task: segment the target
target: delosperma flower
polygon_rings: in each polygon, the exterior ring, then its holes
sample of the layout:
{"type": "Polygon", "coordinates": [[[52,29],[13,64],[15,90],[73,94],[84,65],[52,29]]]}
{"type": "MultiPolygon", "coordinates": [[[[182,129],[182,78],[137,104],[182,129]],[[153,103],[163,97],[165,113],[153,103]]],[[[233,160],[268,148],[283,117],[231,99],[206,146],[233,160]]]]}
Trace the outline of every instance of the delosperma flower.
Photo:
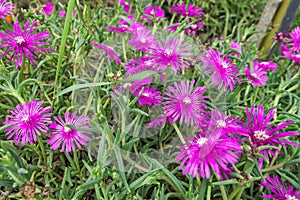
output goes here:
{"type": "Polygon", "coordinates": [[[252,71],[250,67],[250,66],[245,69],[245,71],[244,71],[246,76],[250,81],[253,86],[262,86],[266,85],[268,78],[266,75],[267,74],[267,70],[265,70],[262,68],[260,66],[257,62],[253,62],[253,66],[252,71]]]}
{"type": "Polygon", "coordinates": [[[267,175],[266,177],[266,181],[261,181],[263,182],[259,185],[262,186],[263,186],[269,189],[272,192],[269,194],[265,194],[261,196],[262,198],[267,199],[286,200],[299,200],[300,198],[300,193],[298,189],[297,188],[293,188],[290,183],[285,184],[284,181],[277,176],[273,175],[274,176],[267,175]]]}
{"type": "Polygon", "coordinates": [[[297,27],[291,31],[288,36],[285,43],[281,45],[281,50],[284,55],[284,56],[282,57],[291,59],[298,63],[300,63],[300,27],[297,27]]]}
{"type": "Polygon", "coordinates": [[[97,48],[101,49],[108,55],[110,59],[115,61],[118,64],[116,65],[120,65],[121,64],[121,60],[119,56],[115,53],[114,49],[112,49],[112,48],[108,46],[103,44],[99,44],[95,42],[91,42],[91,44],[97,48]]]}
{"type": "Polygon", "coordinates": [[[186,68],[189,68],[190,64],[191,59],[192,60],[191,56],[193,55],[192,51],[192,47],[186,43],[182,41],[179,41],[177,38],[171,39],[168,36],[166,39],[161,42],[154,42],[150,48],[150,53],[151,55],[157,63],[158,67],[162,70],[164,70],[170,65],[173,70],[176,71],[182,70],[186,68]]]}
{"type": "Polygon", "coordinates": [[[50,16],[53,11],[54,7],[53,2],[48,2],[44,4],[44,6],[43,10],[45,14],[49,16],[49,14],[50,16]]]}
{"type": "Polygon", "coordinates": [[[16,69],[21,66],[24,59],[27,58],[35,67],[36,65],[35,61],[40,60],[40,55],[45,57],[44,51],[49,52],[52,50],[48,48],[42,46],[46,45],[49,46],[50,42],[44,42],[50,35],[48,31],[43,31],[36,34],[35,22],[31,24],[29,22],[25,24],[24,30],[22,30],[17,22],[13,25],[14,31],[7,30],[5,33],[0,32],[0,39],[1,37],[0,45],[0,49],[6,49],[4,53],[0,55],[0,57],[8,56],[11,51],[12,53],[8,59],[10,60],[14,60],[16,64],[16,69]]]}
{"type": "Polygon", "coordinates": [[[145,29],[139,29],[141,30],[136,30],[131,37],[131,40],[128,41],[128,43],[134,46],[138,51],[142,51],[145,52],[149,49],[151,44],[155,41],[155,37],[149,30],[145,29]]]}
{"type": "Polygon", "coordinates": [[[14,4],[11,3],[5,0],[0,0],[0,18],[5,19],[6,16],[11,15],[13,14],[14,10],[14,4]]]}
{"type": "Polygon", "coordinates": [[[239,155],[242,151],[242,150],[237,140],[230,138],[223,137],[221,132],[206,133],[203,133],[197,137],[197,135],[193,138],[187,138],[187,143],[179,147],[181,151],[175,158],[176,162],[181,162],[179,168],[183,170],[183,174],[188,174],[194,177],[198,174],[203,178],[209,179],[211,176],[211,170],[216,174],[222,179],[223,176],[227,177],[226,173],[232,171],[230,165],[234,165],[238,160],[239,155]]]}
{"type": "Polygon", "coordinates": [[[48,135],[52,137],[48,140],[48,144],[51,146],[51,150],[55,150],[59,148],[61,145],[61,151],[65,150],[67,154],[71,152],[71,151],[75,152],[76,151],[76,147],[82,150],[82,146],[87,146],[87,142],[91,139],[88,135],[92,133],[84,130],[76,130],[69,127],[67,126],[70,125],[75,127],[84,128],[89,128],[89,126],[88,117],[83,115],[76,116],[77,112],[73,112],[72,115],[69,115],[69,112],[66,112],[64,116],[64,120],[61,116],[56,117],[55,115],[54,118],[56,122],[57,123],[51,123],[49,127],[50,128],[52,129],[48,135]]]}
{"type": "Polygon", "coordinates": [[[173,11],[179,12],[177,13],[185,17],[191,17],[200,18],[203,14],[204,16],[204,13],[202,9],[203,8],[196,7],[192,4],[189,4],[188,7],[186,6],[184,2],[180,3],[182,4],[178,4],[174,6],[170,9],[170,12],[175,12],[173,11]]]}
{"type": "Polygon", "coordinates": [[[16,106],[15,110],[9,111],[12,113],[8,117],[9,119],[2,124],[7,125],[13,125],[7,128],[3,131],[6,133],[8,139],[14,138],[13,139],[16,145],[21,141],[22,146],[29,142],[32,143],[37,141],[37,136],[41,136],[41,133],[46,133],[48,129],[47,124],[52,122],[50,118],[52,114],[48,113],[52,108],[49,106],[44,108],[42,107],[43,101],[39,102],[35,100],[24,104],[20,104],[16,106]]]}
{"type": "Polygon", "coordinates": [[[213,50],[210,46],[209,50],[205,51],[207,55],[208,56],[202,56],[201,58],[203,63],[207,65],[201,67],[206,70],[206,74],[212,74],[212,84],[218,86],[218,89],[221,89],[224,84],[224,91],[227,91],[228,85],[232,91],[234,90],[235,80],[239,82],[239,80],[236,74],[240,71],[238,69],[233,66],[235,66],[228,57],[228,55],[225,57],[221,56],[219,51],[217,50],[213,50]]]}
{"type": "Polygon", "coordinates": [[[204,98],[208,98],[202,94],[206,92],[205,87],[198,87],[194,88],[195,81],[187,81],[183,80],[178,83],[174,82],[175,88],[171,86],[168,87],[168,92],[164,92],[165,97],[163,97],[163,103],[164,107],[163,108],[166,116],[171,119],[172,123],[176,122],[179,119],[180,124],[185,123],[183,124],[189,125],[193,124],[200,119],[202,114],[205,110],[204,98]]]}
{"type": "Polygon", "coordinates": [[[151,23],[152,23],[152,19],[154,19],[165,18],[165,14],[163,9],[162,9],[158,6],[151,7],[153,6],[151,5],[147,7],[144,11],[142,17],[141,15],[141,19],[146,19],[146,22],[151,23]]]}
{"type": "MultiPolygon", "coordinates": [[[[299,132],[292,132],[288,131],[278,132],[291,124],[293,121],[284,122],[280,124],[276,127],[270,123],[273,118],[275,113],[275,109],[273,107],[265,116],[264,111],[264,106],[252,106],[251,110],[247,109],[246,108],[247,123],[245,123],[241,130],[246,136],[250,138],[250,142],[253,148],[258,148],[262,146],[270,145],[274,146],[281,145],[287,145],[298,146],[298,144],[291,142],[287,140],[283,140],[284,137],[293,136],[299,135],[299,132]]],[[[270,149],[260,151],[261,155],[262,153],[268,160],[270,152],[274,157],[275,153],[270,149]]],[[[259,168],[261,168],[263,160],[262,158],[259,158],[259,168]]],[[[279,152],[278,148],[276,152],[279,152]]]]}
{"type": "Polygon", "coordinates": [[[142,92],[139,97],[138,102],[139,102],[141,106],[146,105],[153,106],[151,105],[156,105],[161,103],[161,95],[160,97],[161,92],[157,90],[155,89],[157,88],[151,88],[144,86],[138,89],[133,93],[137,96],[138,96],[142,89],[142,92]]]}
{"type": "Polygon", "coordinates": [[[118,3],[124,7],[124,12],[128,13],[130,9],[130,4],[127,2],[123,0],[119,0],[118,3]]]}

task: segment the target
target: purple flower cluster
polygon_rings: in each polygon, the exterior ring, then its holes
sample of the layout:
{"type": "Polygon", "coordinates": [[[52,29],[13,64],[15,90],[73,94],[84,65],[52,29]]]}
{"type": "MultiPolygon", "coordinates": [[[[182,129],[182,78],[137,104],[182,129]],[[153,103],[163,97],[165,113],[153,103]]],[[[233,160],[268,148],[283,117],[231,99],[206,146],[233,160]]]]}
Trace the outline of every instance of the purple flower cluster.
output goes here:
{"type": "Polygon", "coordinates": [[[75,145],[81,150],[81,146],[87,146],[87,142],[91,139],[88,136],[90,132],[83,130],[77,130],[68,126],[72,126],[82,128],[89,128],[88,121],[88,117],[83,115],[77,117],[75,112],[71,115],[67,112],[64,119],[60,116],[54,118],[56,122],[54,124],[51,119],[52,113],[48,113],[52,109],[51,105],[44,108],[42,107],[43,101],[38,102],[35,100],[24,104],[20,104],[16,106],[15,110],[10,111],[12,115],[8,115],[8,120],[2,124],[9,126],[4,131],[9,139],[13,138],[16,145],[21,141],[22,147],[29,142],[31,143],[36,142],[38,136],[42,137],[42,132],[48,136],[52,136],[48,141],[48,143],[51,147],[52,150],[57,150],[60,145],[63,152],[65,149],[67,154],[71,152],[76,150],[75,145]],[[53,129],[47,134],[49,128],[53,129]],[[50,124],[49,126],[46,124],[50,124]]]}
{"type": "Polygon", "coordinates": [[[297,27],[291,31],[284,39],[281,39],[284,41],[281,46],[281,50],[284,58],[288,58],[292,60],[297,63],[300,63],[300,27],[297,27]]]}

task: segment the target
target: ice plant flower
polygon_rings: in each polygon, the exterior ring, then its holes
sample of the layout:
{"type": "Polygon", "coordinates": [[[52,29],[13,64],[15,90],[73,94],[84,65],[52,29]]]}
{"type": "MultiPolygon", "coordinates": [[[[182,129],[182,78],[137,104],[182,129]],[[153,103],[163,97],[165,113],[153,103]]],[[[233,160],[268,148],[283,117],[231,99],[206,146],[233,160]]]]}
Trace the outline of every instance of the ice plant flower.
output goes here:
{"type": "Polygon", "coordinates": [[[87,143],[90,139],[89,134],[91,134],[92,133],[84,130],[76,130],[69,127],[67,126],[70,125],[75,127],[84,128],[89,128],[89,126],[88,117],[83,115],[76,116],[77,112],[73,112],[72,115],[69,115],[69,112],[66,112],[64,116],[64,120],[61,116],[56,117],[55,115],[54,118],[56,122],[57,123],[51,123],[49,127],[51,130],[48,135],[52,137],[48,140],[48,144],[52,147],[50,147],[51,150],[55,150],[59,148],[61,145],[61,151],[65,150],[67,154],[71,152],[71,151],[75,152],[76,151],[76,147],[82,150],[82,146],[87,146],[88,144],[87,143]]]}
{"type": "MultiPolygon", "coordinates": [[[[116,33],[129,32],[130,28],[129,30],[130,25],[127,21],[121,18],[119,20],[119,26],[108,26],[107,29],[109,31],[114,31],[116,33]]],[[[135,20],[134,19],[134,16],[133,15],[130,15],[126,17],[131,21],[135,20]]]]}
{"type": "Polygon", "coordinates": [[[108,55],[110,59],[115,61],[117,64],[118,65],[120,66],[121,62],[121,60],[119,56],[115,53],[114,49],[112,49],[112,48],[108,46],[103,44],[99,44],[95,42],[91,42],[91,44],[97,48],[101,49],[108,55]]]}
{"type": "Polygon", "coordinates": [[[60,10],[59,15],[60,13],[60,17],[66,18],[66,11],[64,10],[60,10]]]}
{"type": "Polygon", "coordinates": [[[166,116],[171,119],[171,123],[175,122],[179,119],[180,124],[185,123],[186,125],[190,125],[194,124],[202,117],[202,113],[204,113],[205,109],[204,98],[208,98],[202,94],[206,92],[205,87],[198,87],[194,88],[195,81],[187,81],[183,80],[178,83],[174,82],[175,88],[171,86],[167,88],[169,92],[164,92],[165,97],[163,97],[163,101],[162,103],[165,115],[166,116]]]}
{"type": "Polygon", "coordinates": [[[297,27],[291,31],[289,35],[290,39],[286,42],[289,43],[289,48],[290,46],[291,50],[299,52],[300,50],[300,27],[297,27]]]}
{"type": "Polygon", "coordinates": [[[134,46],[138,51],[142,51],[147,52],[150,47],[151,44],[155,41],[155,37],[149,30],[145,29],[140,29],[142,30],[136,30],[131,37],[131,40],[128,41],[128,43],[134,46]]]}
{"type": "Polygon", "coordinates": [[[178,148],[182,151],[175,158],[176,162],[181,162],[179,168],[183,170],[183,174],[187,174],[195,178],[198,173],[202,178],[209,179],[211,176],[211,170],[216,174],[220,176],[220,178],[227,177],[227,172],[233,171],[229,165],[234,165],[238,160],[239,155],[242,151],[242,150],[237,140],[230,138],[223,137],[221,132],[216,132],[214,133],[203,133],[197,137],[197,135],[193,138],[187,138],[187,143],[178,148]]]}
{"type": "Polygon", "coordinates": [[[11,3],[5,0],[0,0],[0,18],[5,19],[5,17],[13,14],[14,10],[14,4],[11,3]]]}
{"type": "Polygon", "coordinates": [[[53,7],[54,8],[53,2],[48,2],[44,4],[44,6],[43,10],[45,14],[49,16],[49,14],[50,16],[53,11],[53,7]]]}
{"type": "Polygon", "coordinates": [[[162,9],[158,6],[152,7],[152,5],[148,6],[144,11],[142,17],[141,15],[141,19],[146,19],[146,22],[151,23],[152,23],[153,18],[154,19],[165,18],[165,14],[163,10],[164,9],[162,9]]]}
{"type": "MultiPolygon", "coordinates": [[[[276,127],[272,124],[270,122],[274,116],[275,110],[273,107],[265,116],[264,111],[264,106],[257,106],[257,108],[253,105],[251,109],[246,108],[247,122],[243,126],[241,130],[250,140],[249,142],[252,147],[259,150],[259,147],[269,145],[275,146],[279,145],[288,145],[297,146],[299,144],[281,139],[288,136],[292,136],[299,135],[299,132],[278,132],[280,131],[292,123],[292,120],[280,124],[276,127]]],[[[269,152],[273,156],[276,154],[270,149],[266,149],[258,152],[263,155],[269,160],[269,152]]],[[[263,160],[262,158],[259,158],[259,168],[261,168],[263,160]]],[[[277,149],[278,154],[280,149],[277,149]]]]}
{"type": "Polygon", "coordinates": [[[130,9],[130,7],[129,3],[123,0],[119,0],[119,4],[123,6],[124,8],[124,12],[128,13],[130,9]]]}
{"type": "Polygon", "coordinates": [[[182,41],[179,41],[177,38],[171,39],[168,36],[166,39],[161,42],[156,42],[151,45],[149,51],[151,55],[157,63],[159,68],[162,70],[164,70],[168,67],[169,63],[170,65],[174,71],[178,71],[182,69],[189,68],[193,53],[191,52],[192,48],[191,46],[186,43],[182,41]]]}
{"type": "Polygon", "coordinates": [[[44,42],[43,40],[47,39],[50,35],[48,31],[44,31],[37,33],[34,27],[36,23],[31,24],[28,22],[25,26],[23,32],[18,24],[17,22],[13,25],[14,29],[14,32],[8,30],[4,33],[0,32],[0,39],[1,37],[0,45],[0,49],[7,49],[4,53],[0,55],[0,58],[6,56],[9,52],[13,52],[10,58],[7,59],[11,60],[14,59],[16,63],[16,69],[21,66],[23,61],[26,57],[35,67],[36,65],[35,61],[41,60],[40,59],[39,55],[46,56],[42,51],[50,52],[51,49],[43,47],[43,45],[50,45],[50,42],[44,42]]]}
{"type": "Polygon", "coordinates": [[[239,71],[231,61],[228,56],[227,54],[226,57],[221,56],[219,51],[217,50],[213,50],[210,46],[209,50],[205,51],[207,55],[208,56],[201,56],[201,58],[204,64],[207,64],[201,68],[206,69],[207,69],[206,74],[211,74],[212,72],[212,84],[218,86],[218,89],[221,89],[224,84],[224,91],[227,91],[228,85],[233,92],[236,79],[239,83],[239,81],[238,77],[236,75],[239,71]]]}
{"type": "Polygon", "coordinates": [[[258,63],[257,62],[253,62],[253,69],[251,70],[250,66],[245,69],[245,71],[244,71],[246,76],[250,81],[253,86],[262,86],[266,85],[268,78],[266,75],[267,73],[267,71],[260,67],[258,63]]]}
{"type": "Polygon", "coordinates": [[[32,143],[37,141],[37,135],[41,137],[41,133],[46,133],[48,129],[46,124],[51,122],[50,118],[52,114],[47,112],[53,109],[49,106],[44,108],[42,107],[43,101],[38,102],[35,100],[24,104],[20,104],[16,106],[15,110],[10,111],[11,115],[8,116],[9,119],[2,124],[7,125],[12,125],[4,130],[7,136],[7,140],[13,138],[16,145],[21,141],[22,146],[29,142],[32,143]]]}
{"type": "Polygon", "coordinates": [[[239,58],[240,58],[241,54],[240,52],[242,52],[242,46],[238,43],[234,41],[232,41],[230,45],[230,48],[236,51],[232,52],[232,54],[239,58]]]}
{"type": "Polygon", "coordinates": [[[188,8],[184,3],[183,1],[182,4],[178,4],[174,6],[170,9],[170,12],[175,12],[173,11],[179,12],[177,13],[185,17],[191,17],[200,18],[203,14],[204,16],[204,13],[202,9],[203,8],[196,7],[192,4],[188,5],[188,8]]]}
{"type": "Polygon", "coordinates": [[[282,57],[291,59],[298,63],[300,63],[300,27],[297,27],[291,31],[288,36],[285,43],[281,45],[281,50],[284,55],[284,56],[282,57]]]}
{"type": "Polygon", "coordinates": [[[138,101],[140,104],[140,106],[147,105],[151,106],[156,105],[161,103],[161,97],[160,94],[162,93],[154,88],[143,86],[134,92],[135,96],[138,96],[141,91],[143,91],[142,92],[139,97],[138,101]]]}
{"type": "Polygon", "coordinates": [[[263,186],[267,188],[271,191],[271,194],[266,194],[262,196],[261,197],[261,198],[268,199],[289,200],[299,200],[300,198],[300,193],[298,189],[296,188],[292,188],[291,184],[289,183],[286,185],[282,179],[281,180],[278,176],[272,175],[274,176],[267,175],[266,177],[266,181],[261,181],[263,182],[259,185],[262,186],[263,186]]]}

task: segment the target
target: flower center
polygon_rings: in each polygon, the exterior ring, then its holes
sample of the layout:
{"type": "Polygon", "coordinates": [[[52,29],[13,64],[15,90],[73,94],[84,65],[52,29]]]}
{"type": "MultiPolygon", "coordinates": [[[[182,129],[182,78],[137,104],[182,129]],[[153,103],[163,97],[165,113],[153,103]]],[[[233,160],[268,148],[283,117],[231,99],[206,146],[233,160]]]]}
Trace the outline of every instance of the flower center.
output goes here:
{"type": "Polygon", "coordinates": [[[21,121],[26,122],[27,122],[29,121],[29,117],[30,116],[26,115],[22,117],[21,121]]]}
{"type": "Polygon", "coordinates": [[[149,93],[143,93],[143,96],[148,97],[149,97],[149,93]]]}
{"type": "Polygon", "coordinates": [[[166,49],[165,52],[166,55],[169,56],[173,53],[173,51],[169,49],[166,49]]]}
{"type": "Polygon", "coordinates": [[[183,100],[183,103],[186,104],[191,104],[191,99],[189,97],[185,97],[183,100]]]}
{"type": "Polygon", "coordinates": [[[292,196],[288,194],[285,195],[286,200],[300,200],[294,196],[292,196]]]}
{"type": "Polygon", "coordinates": [[[64,132],[67,134],[73,129],[70,128],[65,126],[64,128],[64,132]]]}
{"type": "Polygon", "coordinates": [[[296,58],[300,58],[300,54],[296,54],[295,56],[296,58]]]}
{"type": "Polygon", "coordinates": [[[140,40],[142,44],[145,44],[146,43],[146,39],[145,38],[141,38],[140,40]]]}
{"type": "Polygon", "coordinates": [[[207,142],[207,138],[201,137],[197,140],[197,143],[200,148],[201,147],[207,142]]]}
{"type": "Polygon", "coordinates": [[[266,61],[259,63],[263,65],[264,65],[264,66],[269,64],[269,62],[264,62],[266,61]]]}
{"type": "Polygon", "coordinates": [[[226,122],[223,120],[217,120],[217,127],[222,128],[224,128],[226,126],[226,122]]]}
{"type": "Polygon", "coordinates": [[[152,65],[152,61],[147,61],[146,60],[145,65],[149,67],[150,66],[152,65]]]}
{"type": "Polygon", "coordinates": [[[223,69],[227,69],[229,67],[228,63],[227,63],[224,61],[222,61],[222,64],[221,62],[223,69]]]}
{"type": "Polygon", "coordinates": [[[251,73],[251,76],[256,79],[258,79],[258,75],[255,73],[251,73]]]}
{"type": "Polygon", "coordinates": [[[191,29],[197,29],[198,26],[195,24],[193,24],[189,27],[191,27],[191,29]]]}
{"type": "Polygon", "coordinates": [[[154,11],[152,9],[150,13],[152,15],[154,15],[154,11]]]}
{"type": "Polygon", "coordinates": [[[264,140],[269,138],[270,136],[265,133],[267,132],[263,131],[257,130],[259,131],[254,131],[254,137],[258,140],[264,140]]]}
{"type": "Polygon", "coordinates": [[[23,45],[21,44],[25,43],[25,40],[22,36],[18,36],[14,38],[14,39],[18,45],[23,45]]]}

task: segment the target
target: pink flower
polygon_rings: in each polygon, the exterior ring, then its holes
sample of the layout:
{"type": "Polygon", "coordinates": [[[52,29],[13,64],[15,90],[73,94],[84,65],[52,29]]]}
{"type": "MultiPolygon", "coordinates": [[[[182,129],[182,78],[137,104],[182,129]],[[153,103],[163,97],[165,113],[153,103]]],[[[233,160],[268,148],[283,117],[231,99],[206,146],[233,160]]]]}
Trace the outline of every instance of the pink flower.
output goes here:
{"type": "Polygon", "coordinates": [[[244,72],[245,72],[246,76],[250,81],[253,86],[262,86],[266,85],[268,78],[266,75],[267,73],[267,71],[260,67],[260,66],[257,62],[253,62],[253,67],[252,71],[250,67],[248,67],[246,68],[244,72]]]}
{"type": "Polygon", "coordinates": [[[161,95],[160,97],[161,92],[157,90],[155,89],[157,88],[151,88],[144,86],[134,92],[135,96],[138,96],[139,96],[138,100],[138,101],[140,104],[140,106],[146,105],[146,104],[150,106],[156,105],[161,103],[161,95]],[[139,94],[141,91],[142,89],[142,94],[141,92],[140,97],[139,94]]]}
{"type": "Polygon", "coordinates": [[[6,16],[11,15],[13,14],[14,10],[15,6],[14,8],[14,4],[11,3],[6,1],[7,0],[0,0],[0,18],[5,19],[6,16]]]}
{"type": "Polygon", "coordinates": [[[210,134],[206,133],[202,133],[202,134],[193,138],[187,138],[187,143],[179,147],[181,151],[175,158],[176,162],[182,161],[178,168],[183,169],[183,174],[188,174],[195,178],[198,173],[202,178],[209,179],[211,176],[211,168],[215,174],[219,175],[222,180],[223,174],[226,178],[228,176],[225,174],[233,170],[228,165],[234,165],[238,160],[239,154],[241,154],[242,150],[237,140],[231,139],[233,138],[222,137],[221,132],[215,132],[210,134]]]}
{"type": "Polygon", "coordinates": [[[267,188],[271,191],[271,194],[266,194],[262,196],[261,197],[261,198],[268,199],[289,200],[299,200],[300,198],[300,193],[298,189],[296,188],[292,188],[291,184],[289,183],[285,184],[283,180],[281,180],[278,176],[272,175],[274,176],[267,175],[266,177],[266,181],[261,181],[263,182],[259,185],[262,186],[263,186],[267,188]]]}
{"type": "Polygon", "coordinates": [[[169,86],[167,89],[168,92],[164,92],[165,97],[163,97],[163,103],[164,107],[163,107],[165,115],[171,119],[171,123],[176,122],[179,118],[180,124],[185,123],[186,125],[190,125],[194,124],[202,117],[202,113],[205,113],[204,106],[205,108],[204,99],[208,97],[203,95],[206,91],[205,87],[196,87],[194,90],[194,85],[195,81],[193,80],[192,82],[183,80],[179,83],[174,82],[175,88],[169,86]]]}
{"type": "Polygon", "coordinates": [[[155,64],[155,62],[153,58],[149,56],[141,56],[143,57],[135,58],[127,63],[125,64],[123,64],[127,67],[126,70],[126,74],[137,74],[144,71],[149,70],[156,71],[155,64]]]}
{"type": "MultiPolygon", "coordinates": [[[[129,30],[130,25],[127,21],[121,18],[119,20],[119,26],[108,26],[107,29],[109,31],[114,31],[115,33],[128,32],[129,32],[130,28],[129,30]]],[[[135,20],[134,19],[134,16],[133,15],[130,15],[126,17],[131,21],[135,20]]]]}
{"type": "Polygon", "coordinates": [[[14,32],[8,30],[4,33],[0,32],[1,44],[0,49],[7,49],[4,53],[0,55],[0,57],[5,57],[9,52],[13,52],[10,58],[7,59],[11,60],[14,59],[16,63],[16,70],[22,63],[25,56],[35,67],[37,63],[33,62],[40,60],[40,56],[46,56],[42,51],[50,52],[51,49],[43,47],[45,45],[49,46],[51,44],[48,42],[44,42],[41,40],[46,40],[50,36],[49,32],[45,31],[39,32],[41,33],[36,33],[36,29],[34,29],[36,22],[31,25],[28,21],[25,26],[23,31],[17,22],[13,25],[14,29],[14,32]]]}
{"type": "Polygon", "coordinates": [[[300,51],[300,27],[297,27],[291,31],[289,35],[290,37],[290,38],[287,42],[287,44],[288,42],[292,51],[300,51]]]}
{"type": "Polygon", "coordinates": [[[207,69],[206,74],[211,74],[212,72],[212,84],[218,86],[218,89],[221,89],[224,84],[224,91],[228,91],[227,90],[228,85],[233,92],[236,79],[239,83],[239,80],[236,75],[239,71],[238,69],[234,68],[235,64],[232,64],[231,60],[227,57],[229,56],[227,54],[226,57],[221,56],[218,50],[213,50],[210,46],[209,50],[205,51],[208,57],[204,56],[200,57],[202,58],[203,63],[207,64],[206,66],[202,66],[203,69],[207,69]]]}
{"type": "Polygon", "coordinates": [[[232,52],[232,54],[239,58],[240,58],[242,50],[242,47],[239,43],[232,41],[230,45],[230,48],[236,51],[232,52]]]}
{"type": "Polygon", "coordinates": [[[128,41],[128,43],[134,46],[138,51],[142,51],[146,52],[150,47],[151,44],[155,41],[155,37],[149,30],[145,29],[143,29],[135,31],[131,37],[131,40],[128,41]]]}
{"type": "Polygon", "coordinates": [[[65,10],[60,10],[59,14],[60,12],[60,17],[66,18],[66,14],[65,10]]]}
{"type": "MultiPolygon", "coordinates": [[[[292,123],[292,121],[285,122],[280,124],[276,127],[272,124],[270,122],[274,116],[275,112],[276,111],[272,108],[265,116],[264,111],[264,106],[257,106],[257,108],[253,105],[251,109],[246,108],[247,123],[244,124],[241,130],[243,134],[250,138],[250,144],[253,145],[253,148],[258,148],[262,146],[271,145],[276,147],[279,144],[284,145],[289,145],[298,146],[298,144],[285,140],[281,139],[288,136],[294,136],[299,135],[299,132],[290,132],[288,131],[278,132],[283,129],[292,123]]],[[[270,149],[266,149],[259,152],[268,159],[269,157],[269,153],[274,156],[276,154],[270,149]]],[[[262,158],[259,158],[259,168],[261,168],[263,160],[262,158]]],[[[278,154],[280,149],[277,149],[278,154]]]]}
{"type": "Polygon", "coordinates": [[[67,154],[71,152],[71,151],[75,152],[75,144],[79,149],[83,149],[82,148],[81,146],[85,146],[89,145],[87,143],[90,139],[89,134],[91,134],[92,133],[85,130],[77,130],[69,127],[69,125],[80,128],[89,128],[88,117],[83,115],[76,117],[76,112],[69,116],[69,112],[66,112],[64,116],[64,121],[61,116],[56,117],[54,116],[56,123],[51,123],[49,127],[52,129],[48,135],[53,137],[48,140],[48,144],[52,147],[50,147],[51,150],[55,150],[59,148],[61,145],[61,151],[67,150],[66,151],[67,154]]]}
{"type": "Polygon", "coordinates": [[[123,6],[124,8],[124,12],[128,13],[130,9],[130,7],[129,3],[123,0],[119,0],[119,4],[123,6]]]}
{"type": "Polygon", "coordinates": [[[99,44],[95,42],[91,42],[92,45],[98,48],[103,50],[109,57],[110,59],[115,61],[117,64],[118,65],[120,66],[121,62],[121,60],[112,48],[108,46],[103,44],[99,44]]]}
{"type": "Polygon", "coordinates": [[[14,141],[16,145],[22,140],[22,146],[29,142],[31,143],[37,141],[37,135],[41,137],[41,132],[46,133],[49,128],[45,125],[51,122],[50,116],[53,114],[47,112],[53,109],[49,106],[45,108],[41,107],[44,101],[38,102],[35,100],[24,104],[20,104],[16,106],[15,110],[10,111],[11,115],[7,117],[10,119],[2,123],[5,125],[13,125],[7,128],[3,131],[8,135],[8,139],[14,137],[14,141]]]}
{"type": "Polygon", "coordinates": [[[44,8],[43,9],[45,14],[49,16],[49,14],[50,16],[53,11],[53,7],[54,8],[53,2],[48,2],[44,4],[44,8]]]}
{"type": "Polygon", "coordinates": [[[170,9],[170,13],[171,12],[177,11],[178,13],[179,14],[185,17],[191,17],[200,18],[203,14],[204,16],[204,13],[202,9],[202,8],[195,7],[193,4],[191,4],[187,7],[184,3],[183,1],[182,4],[178,4],[174,6],[170,9]]]}
{"type": "Polygon", "coordinates": [[[165,18],[165,14],[163,10],[158,6],[155,6],[153,9],[152,5],[148,6],[144,11],[142,17],[141,15],[141,19],[146,19],[146,22],[151,23],[152,23],[153,19],[165,18]]]}
{"type": "Polygon", "coordinates": [[[168,36],[166,39],[161,42],[156,42],[151,45],[150,49],[150,53],[153,57],[157,63],[159,68],[163,70],[164,70],[168,67],[169,63],[170,65],[174,71],[178,71],[182,69],[189,68],[190,63],[188,62],[192,60],[191,55],[192,57],[193,53],[191,53],[192,47],[186,43],[182,41],[178,41],[178,39],[177,38],[171,39],[170,40],[168,36]]]}

